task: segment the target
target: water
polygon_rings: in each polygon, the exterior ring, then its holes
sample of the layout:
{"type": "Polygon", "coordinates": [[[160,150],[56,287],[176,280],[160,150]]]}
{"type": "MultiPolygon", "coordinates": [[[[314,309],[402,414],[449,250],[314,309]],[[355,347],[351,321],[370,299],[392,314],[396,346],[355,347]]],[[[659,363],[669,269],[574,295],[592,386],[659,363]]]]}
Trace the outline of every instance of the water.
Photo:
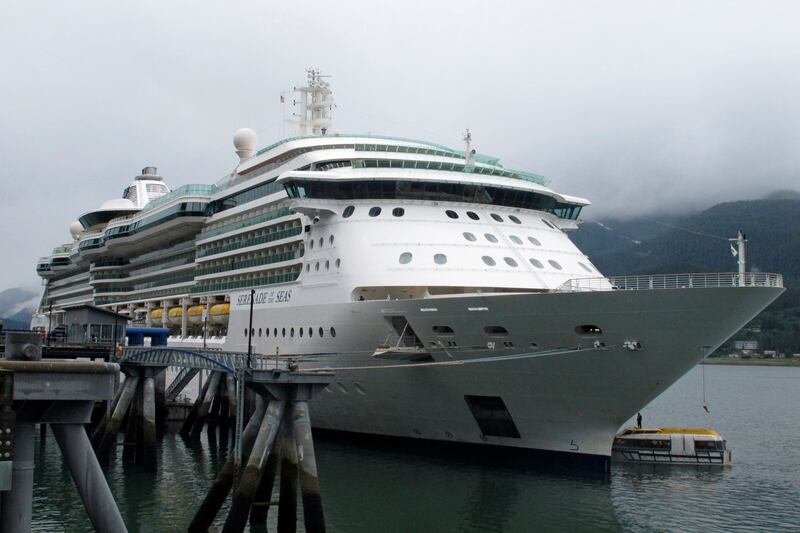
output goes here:
{"type": "MultiPolygon", "coordinates": [[[[539,468],[483,461],[477,463],[454,453],[408,451],[401,445],[377,448],[318,439],[316,445],[327,525],[333,532],[493,531],[800,531],[800,368],[707,366],[705,370],[708,413],[703,410],[702,368],[697,367],[643,411],[644,425],[710,426],[720,431],[733,451],[732,468],[614,465],[609,477],[546,473],[539,468]]],[[[128,526],[132,532],[184,531],[221,463],[205,441],[192,448],[176,435],[166,435],[161,451],[160,472],[156,477],[117,463],[108,477],[128,526]]],[[[37,466],[34,500],[34,532],[92,532],[51,435],[44,444],[36,444],[45,466],[37,466]]],[[[276,513],[271,511],[268,527],[274,532],[276,513]]]]}

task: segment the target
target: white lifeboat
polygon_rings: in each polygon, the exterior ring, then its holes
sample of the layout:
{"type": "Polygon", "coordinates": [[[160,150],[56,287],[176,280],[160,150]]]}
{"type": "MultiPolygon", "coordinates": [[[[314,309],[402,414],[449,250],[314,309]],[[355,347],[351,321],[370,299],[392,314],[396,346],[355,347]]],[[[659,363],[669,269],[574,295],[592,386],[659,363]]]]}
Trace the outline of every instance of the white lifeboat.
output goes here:
{"type": "Polygon", "coordinates": [[[615,437],[612,449],[612,460],[622,462],[657,464],[715,465],[729,465],[731,461],[731,452],[727,449],[726,442],[715,430],[706,428],[626,428],[615,437]]]}

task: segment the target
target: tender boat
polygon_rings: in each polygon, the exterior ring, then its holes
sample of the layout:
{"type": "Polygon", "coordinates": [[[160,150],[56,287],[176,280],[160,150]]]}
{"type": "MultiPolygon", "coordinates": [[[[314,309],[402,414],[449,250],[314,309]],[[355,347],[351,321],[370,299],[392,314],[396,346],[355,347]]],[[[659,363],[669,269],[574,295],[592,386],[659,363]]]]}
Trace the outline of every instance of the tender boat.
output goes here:
{"type": "Polygon", "coordinates": [[[731,452],[727,449],[725,440],[714,429],[700,428],[653,428],[649,429],[627,428],[615,437],[612,449],[612,461],[639,463],[702,464],[729,465],[731,461],[731,452]]]}

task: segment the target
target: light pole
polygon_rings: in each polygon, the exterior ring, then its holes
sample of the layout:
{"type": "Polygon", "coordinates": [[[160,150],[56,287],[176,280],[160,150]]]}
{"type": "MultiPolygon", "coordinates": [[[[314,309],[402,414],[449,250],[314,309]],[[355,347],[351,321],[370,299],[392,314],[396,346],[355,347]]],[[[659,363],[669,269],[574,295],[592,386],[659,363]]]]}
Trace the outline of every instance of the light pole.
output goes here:
{"type": "Polygon", "coordinates": [[[250,298],[249,320],[248,337],[247,365],[247,368],[250,369],[251,367],[252,343],[253,323],[253,313],[254,301],[255,289],[251,289],[250,298]]]}

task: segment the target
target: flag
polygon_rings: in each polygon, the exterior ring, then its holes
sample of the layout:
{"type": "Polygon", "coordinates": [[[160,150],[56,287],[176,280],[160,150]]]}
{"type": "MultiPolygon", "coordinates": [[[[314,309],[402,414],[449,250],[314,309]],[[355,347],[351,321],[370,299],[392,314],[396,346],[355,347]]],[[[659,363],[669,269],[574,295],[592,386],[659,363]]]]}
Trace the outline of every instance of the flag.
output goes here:
{"type": "Polygon", "coordinates": [[[738,256],[738,252],[731,243],[730,245],[730,250],[731,252],[734,257],[738,256]]]}
{"type": "Polygon", "coordinates": [[[285,101],[284,95],[282,93],[280,96],[280,102],[282,105],[285,101]]]}
{"type": "Polygon", "coordinates": [[[708,413],[710,414],[710,411],[707,405],[703,405],[703,409],[708,413]]]}

